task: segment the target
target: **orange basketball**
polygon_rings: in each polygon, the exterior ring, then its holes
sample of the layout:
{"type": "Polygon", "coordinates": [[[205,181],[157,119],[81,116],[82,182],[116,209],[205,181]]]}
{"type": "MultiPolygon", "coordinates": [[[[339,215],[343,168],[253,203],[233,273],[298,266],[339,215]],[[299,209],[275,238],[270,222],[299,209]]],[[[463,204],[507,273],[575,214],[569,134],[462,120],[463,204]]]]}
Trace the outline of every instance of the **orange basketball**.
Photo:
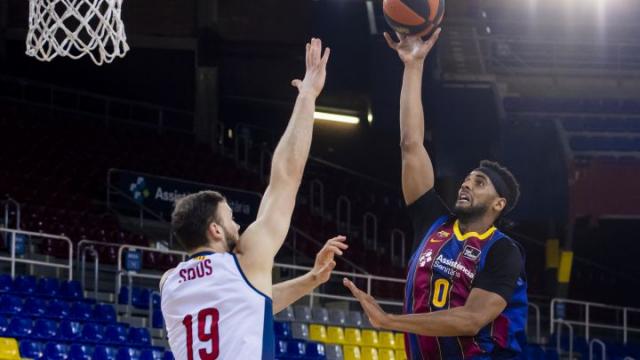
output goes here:
{"type": "Polygon", "coordinates": [[[439,25],[443,18],[445,11],[445,0],[383,0],[383,9],[386,21],[394,30],[400,34],[426,36],[431,34],[439,25]]]}

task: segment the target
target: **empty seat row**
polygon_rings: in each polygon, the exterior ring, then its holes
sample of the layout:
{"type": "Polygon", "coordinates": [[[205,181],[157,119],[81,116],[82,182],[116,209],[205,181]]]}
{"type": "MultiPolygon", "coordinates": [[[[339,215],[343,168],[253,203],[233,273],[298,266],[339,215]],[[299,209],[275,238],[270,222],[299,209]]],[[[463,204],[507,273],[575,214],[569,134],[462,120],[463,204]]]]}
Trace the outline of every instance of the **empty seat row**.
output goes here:
{"type": "Polygon", "coordinates": [[[127,286],[122,286],[119,291],[118,298],[118,303],[124,305],[129,303],[129,296],[131,296],[131,303],[135,308],[144,309],[149,309],[151,304],[154,310],[160,310],[160,295],[157,293],[152,294],[151,289],[133,287],[130,295],[129,290],[127,286]]]}
{"type": "Polygon", "coordinates": [[[297,360],[301,359],[310,360],[323,360],[327,359],[325,352],[325,347],[323,344],[312,342],[297,340],[281,340],[283,339],[277,341],[275,350],[275,357],[279,360],[297,360]]]}
{"type": "Polygon", "coordinates": [[[20,354],[23,358],[42,359],[51,359],[86,360],[90,359],[97,360],[173,360],[171,353],[159,348],[149,349],[141,349],[130,347],[113,347],[101,345],[94,346],[83,344],[66,344],[51,342],[43,342],[21,341],[19,347],[20,354]]]}
{"type": "Polygon", "coordinates": [[[281,321],[291,321],[312,323],[328,324],[341,326],[364,327],[371,327],[371,326],[367,318],[359,311],[348,311],[337,309],[329,309],[321,307],[317,307],[311,308],[307,306],[297,305],[292,307],[290,306],[275,315],[275,319],[281,321]]]}
{"type": "Polygon", "coordinates": [[[22,295],[36,295],[42,297],[60,298],[74,300],[84,299],[81,284],[77,281],[60,281],[55,278],[43,278],[37,279],[36,277],[26,275],[18,276],[13,280],[9,274],[2,274],[0,277],[0,293],[10,293],[22,295]]]}
{"type": "Polygon", "coordinates": [[[404,335],[401,333],[395,333],[388,331],[379,331],[371,329],[362,329],[353,327],[327,326],[320,324],[309,324],[297,322],[281,322],[277,321],[273,324],[276,337],[280,339],[293,339],[310,340],[327,344],[341,344],[372,347],[377,348],[404,349],[405,345],[404,340],[404,335]]]}
{"type": "Polygon", "coordinates": [[[151,338],[149,332],[146,328],[140,328],[130,327],[126,324],[121,323],[106,325],[88,322],[83,324],[79,322],[64,320],[59,323],[53,320],[39,319],[34,322],[30,319],[26,318],[14,318],[9,321],[6,318],[0,317],[0,336],[23,339],[46,340],[54,340],[66,342],[99,343],[121,345],[151,346],[151,338]]]}
{"type": "Polygon", "coordinates": [[[81,321],[92,321],[108,323],[112,323],[116,321],[116,315],[114,307],[109,304],[92,304],[83,300],[79,301],[69,302],[62,300],[53,299],[47,300],[41,298],[33,297],[23,298],[19,296],[8,294],[4,294],[0,296],[0,315],[7,315],[29,317],[40,317],[56,319],[65,319],[81,321]]]}

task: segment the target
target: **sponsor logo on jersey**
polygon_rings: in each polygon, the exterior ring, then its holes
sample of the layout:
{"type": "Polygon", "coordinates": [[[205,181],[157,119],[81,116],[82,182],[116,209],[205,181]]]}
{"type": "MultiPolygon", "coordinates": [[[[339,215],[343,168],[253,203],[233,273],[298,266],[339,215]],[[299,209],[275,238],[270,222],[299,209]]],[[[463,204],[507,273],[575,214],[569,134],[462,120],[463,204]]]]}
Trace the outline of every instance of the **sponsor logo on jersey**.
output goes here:
{"type": "Polygon", "coordinates": [[[465,266],[457,261],[445,257],[441,254],[434,260],[433,268],[441,271],[450,276],[454,276],[458,278],[463,274],[473,280],[476,274],[465,267],[465,266]]]}
{"type": "Polygon", "coordinates": [[[464,247],[463,256],[468,259],[473,261],[477,261],[481,253],[481,251],[473,246],[468,245],[464,247]]]}
{"type": "Polygon", "coordinates": [[[437,233],[438,235],[439,236],[444,238],[448,238],[451,234],[450,233],[443,230],[442,230],[437,233]]]}
{"type": "Polygon", "coordinates": [[[426,266],[426,264],[432,261],[433,250],[432,249],[428,249],[425,253],[421,254],[420,258],[419,259],[419,266],[422,267],[426,266]]]}
{"type": "Polygon", "coordinates": [[[445,241],[443,240],[437,240],[434,238],[433,238],[428,242],[433,243],[439,243],[445,241]]]}

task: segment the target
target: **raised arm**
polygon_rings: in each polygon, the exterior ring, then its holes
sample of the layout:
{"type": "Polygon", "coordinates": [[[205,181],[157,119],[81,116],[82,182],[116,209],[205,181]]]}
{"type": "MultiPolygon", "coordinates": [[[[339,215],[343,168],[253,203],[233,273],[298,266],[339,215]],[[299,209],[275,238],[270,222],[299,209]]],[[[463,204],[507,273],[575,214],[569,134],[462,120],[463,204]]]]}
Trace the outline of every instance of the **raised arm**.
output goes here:
{"type": "Polygon", "coordinates": [[[400,102],[400,118],[402,165],[402,188],[406,204],[411,204],[434,186],[434,173],[432,163],[424,145],[424,115],[421,95],[424,60],[433,47],[439,36],[441,30],[437,29],[428,41],[424,41],[419,37],[398,35],[400,42],[394,42],[388,33],[383,34],[389,47],[396,51],[404,64],[404,71],[400,102]]]}
{"type": "Polygon", "coordinates": [[[274,152],[269,183],[261,202],[256,221],[244,232],[238,245],[238,252],[244,259],[243,269],[252,270],[268,271],[269,276],[275,255],[283,243],[289,228],[297,194],[308,157],[312,138],[315,106],[315,102],[324,86],[326,74],[326,66],[331,51],[327,48],[322,56],[322,45],[320,39],[312,39],[310,44],[306,45],[306,72],[303,80],[293,80],[291,84],[298,89],[299,93],[289,123],[274,152]]]}

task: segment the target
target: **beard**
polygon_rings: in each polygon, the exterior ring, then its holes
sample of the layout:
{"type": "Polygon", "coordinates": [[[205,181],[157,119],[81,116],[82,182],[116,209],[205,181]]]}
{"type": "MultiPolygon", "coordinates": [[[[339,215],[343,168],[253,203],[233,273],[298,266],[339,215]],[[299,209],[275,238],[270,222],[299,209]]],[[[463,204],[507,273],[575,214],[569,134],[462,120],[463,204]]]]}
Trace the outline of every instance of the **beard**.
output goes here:
{"type": "Polygon", "coordinates": [[[237,245],[239,237],[239,233],[230,231],[224,227],[223,228],[227,247],[229,252],[233,252],[237,245]]]}
{"type": "Polygon", "coordinates": [[[462,223],[470,222],[479,218],[483,216],[487,212],[489,208],[489,204],[477,204],[479,205],[474,205],[470,207],[465,207],[455,206],[453,212],[462,223]]]}

